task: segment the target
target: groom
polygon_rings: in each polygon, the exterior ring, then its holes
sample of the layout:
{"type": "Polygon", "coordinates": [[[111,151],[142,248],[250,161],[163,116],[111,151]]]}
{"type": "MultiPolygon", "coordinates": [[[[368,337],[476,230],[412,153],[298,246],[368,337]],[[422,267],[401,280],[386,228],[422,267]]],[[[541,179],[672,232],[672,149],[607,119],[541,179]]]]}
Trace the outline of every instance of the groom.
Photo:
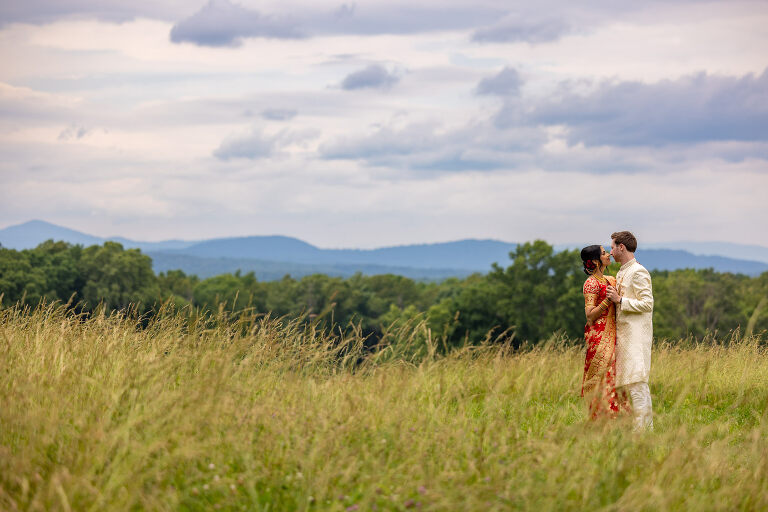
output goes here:
{"type": "Polygon", "coordinates": [[[634,253],[637,247],[637,240],[629,231],[621,231],[611,235],[611,255],[621,266],[616,277],[616,288],[608,286],[607,297],[616,304],[616,387],[617,395],[631,398],[635,430],[653,429],[651,397],[648,382],[650,372],[652,337],[652,314],[654,301],[652,293],[651,277],[648,271],[634,259],[634,253]]]}

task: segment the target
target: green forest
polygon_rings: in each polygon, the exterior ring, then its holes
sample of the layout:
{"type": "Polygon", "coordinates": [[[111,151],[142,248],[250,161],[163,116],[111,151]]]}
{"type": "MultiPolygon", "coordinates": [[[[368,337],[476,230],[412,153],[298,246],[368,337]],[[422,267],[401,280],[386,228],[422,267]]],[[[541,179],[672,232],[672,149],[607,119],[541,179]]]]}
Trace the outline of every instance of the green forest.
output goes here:
{"type": "MultiPolygon", "coordinates": [[[[423,322],[430,334],[447,346],[499,340],[533,344],[557,336],[574,341],[582,337],[584,322],[582,287],[585,278],[577,251],[558,251],[542,240],[519,245],[505,264],[492,266],[487,273],[435,282],[417,281],[397,275],[356,275],[346,279],[318,274],[296,279],[286,276],[278,281],[259,282],[252,273],[225,274],[201,280],[178,270],[154,274],[151,259],[137,249],[126,249],[114,242],[86,247],[48,240],[33,249],[18,251],[0,247],[0,292],[4,308],[17,303],[34,306],[43,301],[59,301],[87,315],[100,307],[112,310],[135,308],[147,319],[162,306],[193,312],[242,312],[294,318],[320,323],[329,330],[358,329],[374,343],[386,330],[412,322],[423,322]]],[[[652,271],[655,302],[654,333],[658,340],[721,340],[730,338],[736,330],[742,335],[768,330],[768,272],[756,277],[704,270],[652,271]]],[[[615,275],[618,266],[614,263],[607,273],[615,275]]]]}

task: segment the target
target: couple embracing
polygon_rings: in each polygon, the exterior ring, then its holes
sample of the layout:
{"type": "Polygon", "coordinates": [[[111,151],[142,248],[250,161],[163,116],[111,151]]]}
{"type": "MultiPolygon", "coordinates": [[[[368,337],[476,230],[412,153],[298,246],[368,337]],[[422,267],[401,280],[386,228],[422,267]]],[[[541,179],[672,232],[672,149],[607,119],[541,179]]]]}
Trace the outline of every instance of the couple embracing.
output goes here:
{"type": "Polygon", "coordinates": [[[650,273],[633,257],[637,246],[637,239],[628,230],[611,234],[611,253],[607,253],[601,245],[586,246],[581,252],[585,273],[589,275],[583,287],[587,323],[585,327],[585,339],[587,347],[582,390],[582,395],[588,399],[591,418],[605,417],[612,418],[623,412],[632,413],[635,430],[653,429],[652,404],[648,383],[651,359],[653,298],[650,273]],[[621,265],[616,277],[605,275],[604,271],[612,258],[621,265]]]}

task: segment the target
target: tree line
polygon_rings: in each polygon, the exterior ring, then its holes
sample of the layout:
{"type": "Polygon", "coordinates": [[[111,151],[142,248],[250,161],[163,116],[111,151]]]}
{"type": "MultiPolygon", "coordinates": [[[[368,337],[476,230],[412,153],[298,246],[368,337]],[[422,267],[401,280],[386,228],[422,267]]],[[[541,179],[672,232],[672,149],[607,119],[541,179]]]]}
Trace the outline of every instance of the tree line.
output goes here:
{"type": "MultiPolygon", "coordinates": [[[[154,274],[151,259],[136,249],[125,249],[116,241],[87,247],[49,240],[32,249],[17,251],[0,247],[0,292],[3,306],[21,303],[34,306],[43,300],[60,301],[87,314],[100,306],[114,311],[136,306],[145,317],[154,314],[162,304],[179,309],[241,312],[245,310],[276,316],[305,316],[308,321],[319,321],[334,329],[356,326],[375,341],[389,328],[409,322],[424,322],[432,334],[448,345],[479,342],[485,339],[512,339],[514,343],[536,343],[557,334],[574,340],[582,337],[584,322],[582,286],[585,279],[578,251],[555,251],[552,246],[541,240],[518,245],[505,266],[494,264],[487,273],[435,282],[419,281],[396,275],[355,275],[347,279],[318,274],[297,279],[287,276],[277,281],[261,282],[251,273],[224,274],[202,280],[178,270],[154,274]]],[[[707,270],[652,271],[655,302],[654,331],[657,338],[673,340],[728,335],[736,329],[758,333],[768,330],[768,272],[756,277],[707,270]]],[[[618,269],[615,263],[607,272],[614,275],[618,269]]]]}

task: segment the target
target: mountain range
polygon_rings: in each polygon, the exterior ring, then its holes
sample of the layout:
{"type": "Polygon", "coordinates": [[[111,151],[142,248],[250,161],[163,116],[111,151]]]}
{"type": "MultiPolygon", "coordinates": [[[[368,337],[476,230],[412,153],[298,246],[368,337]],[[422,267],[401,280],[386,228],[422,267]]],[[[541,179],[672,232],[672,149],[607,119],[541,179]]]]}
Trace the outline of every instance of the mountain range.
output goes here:
{"type": "MultiPolygon", "coordinates": [[[[314,272],[347,277],[357,272],[368,274],[393,273],[416,279],[441,279],[449,277],[463,277],[475,272],[487,272],[495,261],[504,267],[509,261],[509,254],[518,244],[493,240],[463,240],[440,243],[396,246],[373,249],[322,249],[298,239],[284,236],[256,236],[189,241],[175,240],[144,242],[120,238],[101,238],[39,220],[0,229],[0,243],[3,247],[20,250],[34,247],[47,239],[60,240],[75,244],[90,245],[101,244],[107,240],[119,242],[126,248],[138,248],[151,257],[156,272],[179,269],[203,278],[224,273],[253,271],[261,281],[279,279],[288,274],[297,278],[314,272]]],[[[649,269],[672,270],[683,268],[712,268],[718,271],[756,275],[768,270],[768,247],[722,243],[678,242],[661,247],[658,243],[636,251],[637,259],[649,269]],[[730,256],[748,254],[750,259],[730,256]]],[[[570,245],[560,245],[557,250],[575,247],[570,245]]]]}

